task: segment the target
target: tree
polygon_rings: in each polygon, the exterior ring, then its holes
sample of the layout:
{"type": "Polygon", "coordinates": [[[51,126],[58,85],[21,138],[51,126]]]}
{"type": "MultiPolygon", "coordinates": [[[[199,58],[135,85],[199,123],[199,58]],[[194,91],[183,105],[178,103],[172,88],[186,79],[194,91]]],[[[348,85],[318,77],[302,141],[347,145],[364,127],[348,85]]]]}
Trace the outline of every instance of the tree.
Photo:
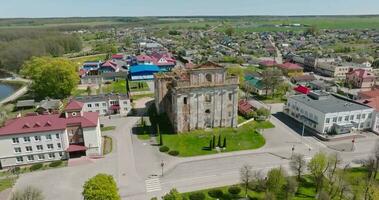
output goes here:
{"type": "Polygon", "coordinates": [[[67,59],[63,58],[39,57],[34,57],[25,63],[21,71],[21,74],[28,78],[30,78],[32,81],[31,89],[37,99],[43,99],[49,97],[61,99],[69,96],[76,87],[79,81],[79,78],[77,74],[77,66],[71,61],[67,59]]]}
{"type": "Polygon", "coordinates": [[[297,176],[297,180],[300,181],[301,177],[301,176],[306,168],[306,162],[304,158],[304,155],[295,153],[291,158],[290,164],[290,168],[297,176]]]}
{"type": "Polygon", "coordinates": [[[157,132],[159,136],[159,145],[162,146],[163,144],[163,139],[162,135],[160,131],[159,124],[157,124],[157,132]]]}
{"type": "Polygon", "coordinates": [[[22,190],[17,190],[12,194],[11,199],[12,200],[43,200],[44,198],[42,194],[41,190],[38,189],[30,186],[29,186],[22,190]]]}
{"type": "Polygon", "coordinates": [[[86,89],[87,95],[91,95],[91,87],[89,86],[88,85],[86,89]]]}
{"type": "Polygon", "coordinates": [[[225,34],[229,36],[232,36],[234,34],[235,30],[232,26],[228,26],[225,30],[225,34]]]}
{"type": "Polygon", "coordinates": [[[111,175],[103,174],[99,174],[95,176],[86,181],[83,187],[83,191],[82,194],[84,198],[84,200],[101,200],[105,199],[110,200],[119,200],[121,199],[119,194],[118,193],[118,189],[116,183],[114,179],[111,175]]]}
{"type": "Polygon", "coordinates": [[[319,31],[317,26],[315,25],[310,26],[308,29],[307,27],[306,34],[314,35],[317,35],[319,31]]]}
{"type": "Polygon", "coordinates": [[[379,141],[377,141],[374,148],[373,152],[373,156],[375,160],[374,179],[378,178],[377,177],[377,175],[379,168],[379,141]]]}
{"type": "Polygon", "coordinates": [[[256,113],[259,119],[267,119],[268,117],[269,115],[270,117],[270,111],[267,109],[262,107],[260,108],[256,111],[256,113]]]}
{"type": "Polygon", "coordinates": [[[374,60],[372,64],[372,67],[375,68],[379,68],[379,58],[378,58],[374,60]]]}
{"type": "Polygon", "coordinates": [[[291,177],[287,177],[286,180],[286,184],[284,186],[285,198],[288,200],[292,199],[294,195],[297,191],[298,187],[298,183],[295,178],[291,177]]]}
{"type": "Polygon", "coordinates": [[[174,188],[172,189],[171,189],[169,193],[163,196],[163,200],[183,200],[183,198],[178,191],[174,188]]]}
{"type": "Polygon", "coordinates": [[[328,192],[329,196],[332,192],[333,194],[334,187],[335,189],[334,185],[336,181],[336,174],[339,166],[342,162],[342,160],[339,155],[340,154],[335,153],[328,156],[328,163],[329,167],[328,170],[328,174],[327,172],[330,187],[329,194],[328,192]]]}
{"type": "Polygon", "coordinates": [[[269,171],[267,175],[266,188],[268,193],[269,192],[274,194],[278,194],[282,189],[286,182],[285,176],[285,172],[280,168],[274,168],[269,171]]]}
{"type": "Polygon", "coordinates": [[[249,183],[251,182],[253,173],[252,172],[252,167],[250,165],[244,164],[246,165],[243,165],[240,171],[240,177],[241,181],[245,188],[245,195],[247,198],[247,194],[249,183]]]}
{"type": "Polygon", "coordinates": [[[218,138],[217,147],[221,147],[221,135],[219,135],[218,138]]]}
{"type": "Polygon", "coordinates": [[[282,72],[278,69],[274,68],[268,68],[261,73],[262,77],[262,83],[266,91],[266,96],[268,96],[268,92],[270,89],[273,95],[275,93],[275,89],[280,85],[282,81],[281,76],[282,76],[282,72]]]}
{"type": "Polygon", "coordinates": [[[323,184],[324,176],[329,166],[328,165],[328,160],[326,154],[322,152],[318,152],[320,153],[315,154],[308,164],[308,169],[314,181],[316,188],[316,192],[319,192],[323,186],[323,184]]]}
{"type": "Polygon", "coordinates": [[[226,137],[224,137],[223,146],[223,148],[226,148],[227,143],[226,142],[226,137]]]}

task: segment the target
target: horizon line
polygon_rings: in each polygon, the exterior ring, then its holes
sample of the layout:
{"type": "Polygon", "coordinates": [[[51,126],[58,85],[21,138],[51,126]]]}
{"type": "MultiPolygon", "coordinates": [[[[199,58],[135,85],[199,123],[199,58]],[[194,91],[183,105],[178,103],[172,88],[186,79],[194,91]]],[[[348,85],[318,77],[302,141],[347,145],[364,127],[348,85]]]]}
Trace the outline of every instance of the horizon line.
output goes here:
{"type": "Polygon", "coordinates": [[[192,18],[211,17],[344,17],[348,16],[361,17],[372,17],[379,16],[379,14],[316,14],[318,15],[310,14],[301,14],[297,15],[156,15],[134,16],[71,16],[63,17],[65,16],[45,17],[9,17],[3,18],[5,17],[0,17],[0,20],[13,19],[52,19],[73,18],[189,18],[194,17],[192,18]]]}

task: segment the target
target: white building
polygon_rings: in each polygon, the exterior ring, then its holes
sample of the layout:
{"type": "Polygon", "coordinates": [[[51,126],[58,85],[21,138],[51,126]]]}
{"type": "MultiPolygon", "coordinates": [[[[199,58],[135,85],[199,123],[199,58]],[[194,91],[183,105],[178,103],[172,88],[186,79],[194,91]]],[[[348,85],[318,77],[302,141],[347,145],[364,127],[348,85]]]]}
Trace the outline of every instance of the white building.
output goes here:
{"type": "Polygon", "coordinates": [[[63,159],[67,159],[84,155],[91,156],[97,156],[102,155],[102,141],[98,113],[83,112],[83,103],[72,101],[66,107],[64,112],[59,114],[50,114],[40,115],[36,114],[13,119],[6,122],[4,126],[0,128],[0,168],[22,165],[28,165],[40,162],[45,162],[63,159]]]}
{"type": "Polygon", "coordinates": [[[76,97],[75,100],[84,103],[83,110],[83,111],[88,112],[96,112],[100,114],[98,115],[108,115],[119,114],[123,116],[126,116],[131,109],[131,106],[129,96],[126,94],[105,94],[103,95],[93,95],[76,97]]]}
{"type": "Polygon", "coordinates": [[[284,108],[284,112],[291,117],[307,126],[308,127],[324,135],[329,134],[342,134],[357,130],[365,130],[371,128],[373,119],[373,109],[368,106],[350,100],[340,96],[323,92],[312,92],[307,95],[296,95],[288,97],[287,103],[284,108]]]}

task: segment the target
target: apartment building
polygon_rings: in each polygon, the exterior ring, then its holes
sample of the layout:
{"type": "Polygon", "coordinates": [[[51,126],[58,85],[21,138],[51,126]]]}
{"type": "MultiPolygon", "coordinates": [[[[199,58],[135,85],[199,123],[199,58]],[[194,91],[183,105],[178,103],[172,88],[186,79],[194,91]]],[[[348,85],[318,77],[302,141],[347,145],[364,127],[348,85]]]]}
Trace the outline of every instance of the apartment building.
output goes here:
{"type": "Polygon", "coordinates": [[[301,123],[323,135],[343,134],[361,130],[371,129],[372,125],[374,109],[363,104],[352,101],[341,96],[319,91],[313,91],[308,94],[295,95],[289,97],[284,108],[284,113],[301,123]]]}
{"type": "Polygon", "coordinates": [[[31,114],[27,116],[13,119],[7,121],[4,126],[0,128],[0,168],[4,168],[21,165],[28,165],[41,162],[45,162],[82,156],[97,156],[102,155],[101,138],[101,134],[98,113],[94,112],[83,112],[83,103],[75,101],[70,101],[63,112],[58,114],[31,114]]]}

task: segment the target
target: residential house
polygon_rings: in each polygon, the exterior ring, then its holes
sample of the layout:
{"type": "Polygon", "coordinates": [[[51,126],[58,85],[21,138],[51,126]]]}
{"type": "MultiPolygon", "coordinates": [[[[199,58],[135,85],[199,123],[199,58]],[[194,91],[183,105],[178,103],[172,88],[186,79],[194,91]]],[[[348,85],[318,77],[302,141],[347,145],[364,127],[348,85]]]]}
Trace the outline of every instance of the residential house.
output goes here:
{"type": "Polygon", "coordinates": [[[373,73],[368,71],[364,69],[352,69],[347,73],[346,74],[346,80],[345,80],[347,84],[351,84],[352,87],[357,88],[371,88],[374,86],[375,86],[376,77],[373,73]]]}
{"type": "Polygon", "coordinates": [[[103,94],[101,95],[95,95],[83,96],[75,97],[74,99],[79,102],[83,103],[83,111],[88,112],[96,112],[100,115],[112,115],[119,114],[122,116],[126,116],[129,112],[131,109],[131,105],[130,101],[129,96],[128,94],[103,94]]]}
{"type": "Polygon", "coordinates": [[[272,94],[272,90],[271,89],[266,87],[263,82],[261,77],[259,76],[255,76],[248,74],[249,75],[245,75],[245,85],[246,89],[247,89],[251,92],[260,95],[267,95],[272,94]]]}
{"type": "Polygon", "coordinates": [[[282,71],[284,75],[291,77],[295,76],[302,75],[303,72],[303,68],[299,65],[295,63],[285,62],[285,63],[277,65],[277,69],[278,68],[282,71]]]}
{"type": "Polygon", "coordinates": [[[243,116],[247,117],[250,113],[254,111],[254,108],[247,100],[243,99],[238,102],[238,112],[243,116]]]}
{"type": "Polygon", "coordinates": [[[44,100],[43,100],[36,105],[36,112],[40,113],[41,114],[47,112],[52,113],[56,111],[60,111],[63,107],[63,104],[61,100],[57,99],[52,99],[48,98],[44,100]]]}
{"type": "Polygon", "coordinates": [[[316,78],[313,74],[305,74],[303,75],[291,77],[291,82],[295,84],[304,85],[308,85],[308,83],[313,81],[317,79],[316,78]]]}
{"type": "Polygon", "coordinates": [[[5,168],[23,165],[29,165],[42,162],[46,162],[83,156],[98,156],[102,155],[102,140],[98,113],[92,112],[83,112],[83,103],[71,100],[68,104],[63,112],[57,114],[31,115],[12,119],[7,121],[4,126],[0,128],[0,168],[5,168]]]}
{"type": "Polygon", "coordinates": [[[114,62],[109,60],[107,61],[106,61],[100,64],[100,66],[98,70],[100,73],[100,74],[104,73],[117,72],[120,70],[119,66],[114,62]]]}

